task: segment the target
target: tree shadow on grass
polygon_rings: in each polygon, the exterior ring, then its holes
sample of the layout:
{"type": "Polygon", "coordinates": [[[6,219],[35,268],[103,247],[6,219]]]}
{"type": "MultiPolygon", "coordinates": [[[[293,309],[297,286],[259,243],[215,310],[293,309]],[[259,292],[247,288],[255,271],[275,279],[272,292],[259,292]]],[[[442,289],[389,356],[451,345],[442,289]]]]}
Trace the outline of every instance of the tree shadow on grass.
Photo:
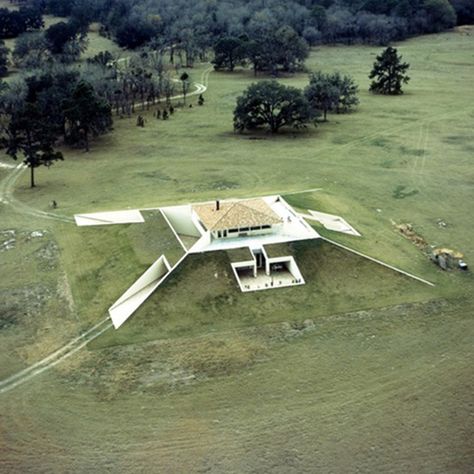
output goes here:
{"type": "Polygon", "coordinates": [[[316,137],[318,133],[318,128],[312,125],[308,125],[297,129],[291,128],[283,128],[276,133],[272,133],[271,131],[262,129],[250,131],[241,132],[230,130],[218,134],[217,136],[224,138],[231,138],[243,140],[260,141],[270,140],[277,141],[299,139],[311,139],[316,137]]]}

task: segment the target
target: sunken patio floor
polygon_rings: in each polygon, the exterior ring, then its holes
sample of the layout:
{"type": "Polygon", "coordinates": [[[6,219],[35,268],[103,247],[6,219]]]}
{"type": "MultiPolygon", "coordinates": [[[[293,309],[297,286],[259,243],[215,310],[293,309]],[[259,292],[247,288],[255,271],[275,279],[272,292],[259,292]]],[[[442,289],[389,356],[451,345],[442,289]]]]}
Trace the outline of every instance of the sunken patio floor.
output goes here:
{"type": "Polygon", "coordinates": [[[236,274],[242,291],[245,292],[271,289],[302,285],[305,283],[303,279],[298,279],[287,269],[275,270],[268,276],[263,269],[258,269],[256,278],[253,274],[252,270],[236,269],[236,274]]]}

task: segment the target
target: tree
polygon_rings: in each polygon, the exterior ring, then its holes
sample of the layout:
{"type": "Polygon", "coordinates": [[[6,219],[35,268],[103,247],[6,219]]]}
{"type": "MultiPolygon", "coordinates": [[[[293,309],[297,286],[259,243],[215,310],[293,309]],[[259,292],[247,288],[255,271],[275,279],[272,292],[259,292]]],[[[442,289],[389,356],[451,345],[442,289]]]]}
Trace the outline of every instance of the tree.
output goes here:
{"type": "Polygon", "coordinates": [[[4,77],[7,74],[8,70],[8,59],[9,51],[10,51],[5,45],[4,41],[0,39],[0,77],[4,77]]]}
{"type": "Polygon", "coordinates": [[[97,54],[91,58],[87,58],[87,62],[91,64],[96,64],[100,66],[105,67],[112,66],[113,62],[114,62],[115,58],[112,53],[106,50],[107,51],[101,51],[97,54]]]}
{"type": "Polygon", "coordinates": [[[43,28],[44,24],[41,13],[38,9],[21,7],[18,11],[14,10],[13,11],[3,8],[0,9],[0,38],[13,38],[27,31],[43,28]]]}
{"type": "Polygon", "coordinates": [[[76,143],[82,140],[84,142],[85,150],[89,152],[89,145],[90,135],[97,136],[111,129],[112,123],[111,107],[107,101],[97,96],[93,88],[88,82],[81,80],[77,85],[71,96],[64,104],[64,112],[68,128],[67,137],[71,143],[76,143]]]}
{"type": "Polygon", "coordinates": [[[12,56],[14,64],[18,67],[28,69],[34,69],[45,65],[45,63],[49,60],[51,55],[48,49],[48,43],[43,32],[34,32],[30,33],[25,33],[19,36],[16,40],[12,56]]]}
{"type": "Polygon", "coordinates": [[[182,84],[182,89],[184,106],[186,103],[186,97],[190,87],[190,76],[185,72],[183,72],[180,76],[180,80],[182,84]]]}
{"type": "Polygon", "coordinates": [[[292,72],[301,68],[309,53],[309,48],[306,40],[299,36],[295,30],[288,26],[284,26],[276,30],[272,30],[268,28],[259,30],[252,39],[242,41],[242,56],[250,61],[253,67],[254,75],[259,71],[270,71],[276,76],[278,69],[292,72]]]}
{"type": "Polygon", "coordinates": [[[381,54],[377,56],[371,72],[369,78],[373,80],[370,86],[370,91],[375,93],[393,95],[403,94],[402,84],[406,84],[410,79],[406,73],[410,65],[407,63],[401,62],[402,56],[397,55],[397,49],[392,47],[387,47],[381,54]]]}
{"type": "Polygon", "coordinates": [[[453,6],[457,15],[457,22],[459,25],[470,24],[474,23],[474,2],[471,0],[450,0],[450,2],[453,6]]]}
{"type": "Polygon", "coordinates": [[[307,43],[294,29],[289,26],[283,26],[276,31],[273,39],[270,40],[271,51],[274,51],[275,54],[272,62],[282,66],[283,71],[289,71],[293,72],[298,69],[300,69],[309,54],[309,48],[307,43]]]}
{"type": "Polygon", "coordinates": [[[72,9],[74,6],[75,2],[68,0],[45,0],[45,6],[46,12],[52,15],[63,17],[67,17],[71,15],[72,9]]]}
{"type": "Polygon", "coordinates": [[[59,22],[50,26],[45,32],[45,36],[49,44],[49,48],[53,54],[61,54],[63,50],[66,43],[74,38],[77,32],[75,28],[69,23],[63,22],[59,22]]]}
{"type": "Polygon", "coordinates": [[[24,31],[38,30],[44,27],[44,23],[40,9],[36,8],[21,7],[19,10],[19,15],[20,13],[23,23],[24,27],[24,31]]]}
{"type": "Polygon", "coordinates": [[[266,52],[265,45],[264,43],[254,40],[248,40],[244,44],[245,57],[251,62],[254,73],[254,76],[257,76],[257,72],[267,69],[270,67],[266,52]]]}
{"type": "Polygon", "coordinates": [[[31,187],[35,187],[35,169],[41,166],[51,166],[56,160],[63,160],[62,153],[54,149],[57,136],[49,121],[42,115],[37,103],[37,98],[35,93],[29,90],[24,99],[16,97],[14,93],[9,95],[4,93],[1,98],[0,107],[3,118],[1,145],[6,149],[6,153],[16,160],[21,152],[24,158],[24,162],[30,169],[30,181],[31,187]]]}
{"type": "Polygon", "coordinates": [[[45,71],[40,71],[36,74],[31,76],[26,79],[29,94],[35,96],[37,106],[42,117],[48,122],[49,126],[53,127],[56,135],[64,137],[66,134],[66,120],[64,112],[64,103],[71,97],[79,79],[79,72],[58,64],[45,71]]]}
{"type": "Polygon", "coordinates": [[[152,24],[146,21],[137,20],[135,17],[126,17],[117,29],[115,34],[117,42],[121,47],[125,47],[128,49],[134,49],[143,45],[152,39],[156,32],[152,24]]]}
{"type": "Polygon", "coordinates": [[[439,32],[455,26],[457,18],[455,10],[448,0],[424,0],[423,5],[426,14],[430,32],[439,32]]]}
{"type": "Polygon", "coordinates": [[[243,44],[242,40],[236,37],[223,37],[217,41],[217,42],[214,46],[214,60],[212,61],[216,70],[222,69],[224,68],[230,71],[233,71],[236,64],[242,61],[243,57],[243,50],[242,46],[243,44]]]}
{"type": "Polygon", "coordinates": [[[303,126],[311,120],[312,116],[309,105],[301,90],[289,86],[285,86],[274,80],[266,80],[257,83],[251,84],[244,93],[243,95],[237,98],[237,105],[234,111],[234,129],[239,131],[252,130],[263,127],[268,127],[272,133],[277,133],[281,127],[288,126],[298,127],[303,126]]]}
{"type": "Polygon", "coordinates": [[[336,113],[345,113],[350,111],[351,109],[359,104],[358,93],[358,87],[353,78],[348,75],[343,75],[338,72],[334,72],[330,77],[331,82],[338,89],[338,98],[336,106],[336,113]]]}
{"type": "Polygon", "coordinates": [[[330,77],[332,76],[318,72],[311,75],[309,84],[305,89],[304,93],[310,105],[314,111],[323,112],[323,121],[327,121],[327,112],[336,109],[339,102],[340,95],[340,91],[336,84],[334,84],[330,77]]]}

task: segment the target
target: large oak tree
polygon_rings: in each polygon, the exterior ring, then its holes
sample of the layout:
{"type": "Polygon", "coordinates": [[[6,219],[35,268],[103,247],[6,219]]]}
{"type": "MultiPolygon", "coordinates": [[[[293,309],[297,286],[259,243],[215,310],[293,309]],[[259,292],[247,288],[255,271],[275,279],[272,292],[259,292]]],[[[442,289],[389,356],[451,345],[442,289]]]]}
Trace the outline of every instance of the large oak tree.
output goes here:
{"type": "Polygon", "coordinates": [[[297,127],[302,126],[311,121],[312,117],[311,111],[308,103],[301,90],[293,87],[283,85],[274,80],[265,80],[250,85],[241,97],[237,97],[237,105],[234,111],[234,129],[239,131],[250,130],[261,128],[267,128],[273,133],[277,133],[279,129],[285,126],[290,126],[297,127]]]}

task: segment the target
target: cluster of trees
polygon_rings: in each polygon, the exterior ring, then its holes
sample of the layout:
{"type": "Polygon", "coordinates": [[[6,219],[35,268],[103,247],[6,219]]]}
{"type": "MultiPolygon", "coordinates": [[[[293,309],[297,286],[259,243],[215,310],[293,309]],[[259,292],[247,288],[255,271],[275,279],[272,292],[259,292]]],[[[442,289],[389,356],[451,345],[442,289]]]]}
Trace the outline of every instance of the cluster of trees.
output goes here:
{"type": "Polygon", "coordinates": [[[204,0],[134,0],[30,0],[30,4],[44,12],[60,16],[67,16],[81,25],[86,25],[92,21],[102,22],[104,34],[112,35],[122,47],[136,48],[150,42],[169,48],[171,56],[177,50],[184,55],[184,63],[190,66],[195,58],[203,55],[224,37],[238,38],[244,35],[258,42],[268,39],[267,32],[275,32],[284,27],[288,27],[309,44],[341,42],[351,43],[358,42],[383,44],[412,35],[440,31],[453,26],[458,22],[474,22],[474,8],[472,0],[230,0],[220,2],[204,0]],[[263,38],[258,37],[260,30],[264,32],[263,38]]]}
{"type": "MultiPolygon", "coordinates": [[[[175,92],[176,87],[168,71],[163,67],[163,56],[149,49],[145,49],[139,54],[128,58],[116,59],[108,52],[100,53],[89,61],[87,67],[84,72],[102,97],[106,99],[118,116],[129,116],[139,108],[143,110],[148,109],[159,101],[165,101],[169,106],[171,98],[175,92]]],[[[183,72],[181,81],[185,92],[189,87],[189,76],[185,77],[183,72]]]]}
{"type": "Polygon", "coordinates": [[[266,71],[276,75],[278,68],[289,73],[302,68],[305,60],[309,54],[309,47],[307,42],[297,34],[291,26],[283,26],[276,30],[268,29],[259,31],[251,37],[244,35],[239,37],[225,36],[218,40],[214,46],[214,58],[213,63],[216,70],[223,69],[233,71],[236,65],[251,64],[255,75],[260,71],[266,71]]]}
{"type": "Polygon", "coordinates": [[[41,10],[37,8],[27,7],[22,7],[18,10],[10,10],[6,8],[0,8],[0,39],[14,38],[27,31],[38,30],[44,26],[41,10]]]}
{"type": "Polygon", "coordinates": [[[385,44],[390,41],[403,39],[410,35],[439,31],[456,25],[456,13],[449,0],[394,0],[383,2],[372,0],[289,0],[261,0],[216,2],[176,0],[149,0],[134,2],[133,6],[125,2],[119,4],[122,11],[128,8],[128,16],[120,18],[114,11],[118,6],[112,7],[112,12],[104,20],[105,24],[124,47],[137,46],[137,40],[145,42],[157,35],[169,44],[178,44],[193,56],[206,50],[221,37],[247,35],[252,38],[258,30],[270,30],[274,32],[285,26],[290,27],[310,44],[341,42],[351,43],[358,42],[385,44]],[[128,37],[132,40],[133,44],[128,43],[128,37]]]}
{"type": "Polygon", "coordinates": [[[20,68],[31,69],[40,67],[47,62],[59,61],[63,63],[71,63],[77,60],[82,52],[87,48],[87,31],[82,28],[79,24],[72,21],[64,22],[61,21],[52,25],[44,31],[32,32],[25,33],[21,35],[16,39],[14,49],[12,53],[12,58],[15,65],[20,68]]]}
{"type": "MultiPolygon", "coordinates": [[[[275,80],[266,80],[251,84],[237,100],[237,104],[234,110],[234,130],[240,131],[267,128],[273,133],[277,133],[281,127],[290,126],[296,128],[305,127],[307,123],[311,122],[315,123],[320,116],[326,121],[328,112],[347,113],[359,104],[358,93],[358,87],[351,76],[343,75],[339,72],[329,73],[316,72],[310,75],[309,84],[302,90],[292,87],[283,85],[275,80]]],[[[402,94],[402,84],[406,84],[410,79],[406,73],[409,68],[409,64],[403,61],[395,48],[389,46],[377,57],[369,76],[373,80],[369,89],[372,93],[394,95],[402,94]]]]}
{"type": "Polygon", "coordinates": [[[48,71],[39,71],[23,79],[8,83],[0,83],[0,118],[1,144],[8,154],[16,159],[22,153],[25,163],[31,170],[31,186],[35,186],[34,169],[42,165],[50,166],[54,161],[62,159],[62,154],[54,149],[61,139],[65,142],[83,147],[88,151],[90,137],[104,133],[111,129],[112,123],[111,109],[107,101],[98,95],[91,84],[80,76],[79,72],[69,69],[56,67],[48,71]]]}
{"type": "MultiPolygon", "coordinates": [[[[82,147],[88,152],[91,138],[109,131],[113,124],[113,113],[129,116],[139,108],[144,111],[161,99],[169,108],[175,89],[175,84],[163,66],[162,55],[150,50],[144,50],[139,55],[120,60],[108,52],[101,52],[79,68],[51,58],[36,69],[30,69],[28,73],[8,83],[0,83],[0,137],[2,147],[15,159],[23,153],[25,163],[31,168],[31,183],[34,187],[34,169],[42,165],[50,165],[63,156],[55,150],[55,146],[61,143],[82,147]]],[[[182,90],[185,95],[190,88],[190,76],[183,72],[180,79],[182,90]]]]}
{"type": "Polygon", "coordinates": [[[326,116],[329,111],[340,113],[347,113],[358,104],[358,87],[350,76],[344,76],[339,73],[325,74],[319,72],[311,75],[308,86],[303,90],[282,84],[274,80],[266,80],[251,84],[237,100],[237,104],[234,112],[234,129],[240,132],[262,128],[267,128],[273,133],[277,133],[282,127],[289,126],[300,128],[311,122],[315,123],[322,114],[326,121],[326,116]]]}

